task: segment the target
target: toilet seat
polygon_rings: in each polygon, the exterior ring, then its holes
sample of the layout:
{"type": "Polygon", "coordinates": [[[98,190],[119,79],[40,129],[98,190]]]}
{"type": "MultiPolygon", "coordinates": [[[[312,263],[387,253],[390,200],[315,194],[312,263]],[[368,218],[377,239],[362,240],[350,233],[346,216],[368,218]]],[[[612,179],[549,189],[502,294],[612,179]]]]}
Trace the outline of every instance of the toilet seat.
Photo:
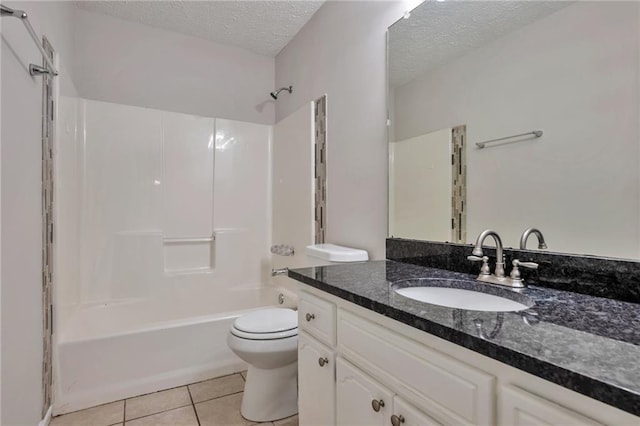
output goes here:
{"type": "Polygon", "coordinates": [[[274,308],[272,309],[265,309],[246,314],[236,319],[231,329],[231,333],[235,336],[240,338],[254,340],[273,340],[289,338],[297,335],[297,312],[292,309],[286,308],[274,308]]]}

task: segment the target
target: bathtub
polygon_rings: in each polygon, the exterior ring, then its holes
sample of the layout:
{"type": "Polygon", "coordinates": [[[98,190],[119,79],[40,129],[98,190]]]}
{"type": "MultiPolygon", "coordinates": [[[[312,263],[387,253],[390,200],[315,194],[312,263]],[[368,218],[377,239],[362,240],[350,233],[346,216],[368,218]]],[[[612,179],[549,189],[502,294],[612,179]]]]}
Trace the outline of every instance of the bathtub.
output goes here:
{"type": "Polygon", "coordinates": [[[150,300],[128,300],[117,303],[86,305],[76,309],[60,332],[56,333],[54,414],[58,415],[113,401],[199,381],[244,370],[247,365],[228,349],[226,342],[227,334],[235,318],[247,312],[270,306],[293,307],[297,305],[296,294],[283,288],[266,286],[229,291],[216,300],[199,300],[194,307],[193,299],[183,305],[179,300],[156,301],[150,300]],[[278,295],[285,294],[284,305],[278,304],[278,295]]]}

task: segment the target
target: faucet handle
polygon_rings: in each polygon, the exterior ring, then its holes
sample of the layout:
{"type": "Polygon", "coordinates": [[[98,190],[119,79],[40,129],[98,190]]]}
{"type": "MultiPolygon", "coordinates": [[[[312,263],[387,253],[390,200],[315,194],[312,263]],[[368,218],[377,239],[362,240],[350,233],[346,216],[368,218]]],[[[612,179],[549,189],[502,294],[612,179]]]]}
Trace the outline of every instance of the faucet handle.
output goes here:
{"type": "Polygon", "coordinates": [[[526,268],[533,269],[537,269],[539,265],[533,262],[522,262],[515,258],[512,262],[513,267],[509,277],[515,282],[522,283],[521,275],[519,269],[520,266],[526,268]]]}
{"type": "Polygon", "coordinates": [[[490,268],[488,262],[490,257],[486,256],[479,257],[477,256],[471,255],[467,257],[467,259],[473,262],[478,262],[482,260],[483,264],[481,268],[480,275],[490,275],[490,268]]]}
{"type": "Polygon", "coordinates": [[[522,262],[517,259],[515,259],[514,261],[513,259],[512,265],[515,267],[519,267],[519,266],[530,269],[537,269],[539,265],[537,263],[531,262],[522,262]]]}

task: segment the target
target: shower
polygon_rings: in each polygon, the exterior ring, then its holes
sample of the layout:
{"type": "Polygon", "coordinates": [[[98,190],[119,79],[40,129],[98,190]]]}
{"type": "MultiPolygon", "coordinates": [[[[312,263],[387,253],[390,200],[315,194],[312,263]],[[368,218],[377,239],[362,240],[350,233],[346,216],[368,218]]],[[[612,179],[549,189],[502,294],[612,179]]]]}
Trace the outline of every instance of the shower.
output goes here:
{"type": "Polygon", "coordinates": [[[277,90],[270,93],[271,97],[276,100],[278,99],[278,96],[281,91],[285,90],[289,92],[291,95],[292,91],[292,86],[287,87],[283,87],[277,90]]]}

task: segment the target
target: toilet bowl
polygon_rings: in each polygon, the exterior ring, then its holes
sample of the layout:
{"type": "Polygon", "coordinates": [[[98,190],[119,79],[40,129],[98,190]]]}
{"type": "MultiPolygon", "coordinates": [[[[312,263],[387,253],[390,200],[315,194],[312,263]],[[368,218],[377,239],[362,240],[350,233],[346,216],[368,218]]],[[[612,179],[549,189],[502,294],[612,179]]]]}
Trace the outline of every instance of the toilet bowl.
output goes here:
{"type": "Polygon", "coordinates": [[[241,407],[241,415],[249,420],[259,422],[268,422],[291,416],[298,412],[297,401],[297,312],[287,308],[275,308],[255,311],[237,318],[233,325],[227,338],[228,346],[236,355],[249,364],[241,407]]]}

